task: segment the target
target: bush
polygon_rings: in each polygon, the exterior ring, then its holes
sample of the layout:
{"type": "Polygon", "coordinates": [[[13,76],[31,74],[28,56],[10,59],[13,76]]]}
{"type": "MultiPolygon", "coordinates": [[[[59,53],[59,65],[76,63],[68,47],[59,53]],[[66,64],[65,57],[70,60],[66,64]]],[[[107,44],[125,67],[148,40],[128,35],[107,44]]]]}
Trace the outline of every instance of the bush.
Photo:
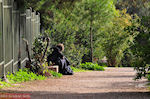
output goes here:
{"type": "Polygon", "coordinates": [[[150,65],[148,64],[145,65],[147,66],[143,66],[137,65],[137,67],[135,67],[136,72],[137,70],[136,77],[135,79],[142,79],[140,78],[145,77],[150,78],[149,76],[150,72],[150,65]]]}
{"type": "Polygon", "coordinates": [[[80,64],[80,67],[83,69],[87,70],[91,70],[104,71],[105,70],[103,66],[99,66],[98,64],[94,64],[89,62],[84,63],[80,64]]]}
{"type": "Polygon", "coordinates": [[[32,72],[27,69],[21,70],[21,69],[14,74],[11,73],[10,75],[9,73],[6,75],[8,79],[10,82],[11,83],[15,83],[19,82],[19,83],[27,81],[38,80],[44,80],[47,78],[45,76],[39,75],[36,74],[32,72]]]}

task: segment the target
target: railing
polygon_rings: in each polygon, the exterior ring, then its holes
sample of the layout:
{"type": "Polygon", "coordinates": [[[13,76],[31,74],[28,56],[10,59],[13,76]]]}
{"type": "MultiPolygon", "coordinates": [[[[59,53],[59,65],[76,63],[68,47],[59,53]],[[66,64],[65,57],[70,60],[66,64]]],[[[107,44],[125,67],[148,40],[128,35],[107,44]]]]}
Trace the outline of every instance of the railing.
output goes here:
{"type": "Polygon", "coordinates": [[[33,13],[31,8],[26,10],[27,11],[21,12],[17,7],[16,1],[15,3],[14,0],[0,0],[0,77],[2,77],[9,72],[13,73],[19,69],[23,68],[25,66],[27,58],[26,50],[26,46],[24,40],[22,39],[24,39],[28,40],[29,44],[29,49],[31,53],[31,50],[32,44],[34,40],[40,33],[40,15],[34,11],[33,13]]]}

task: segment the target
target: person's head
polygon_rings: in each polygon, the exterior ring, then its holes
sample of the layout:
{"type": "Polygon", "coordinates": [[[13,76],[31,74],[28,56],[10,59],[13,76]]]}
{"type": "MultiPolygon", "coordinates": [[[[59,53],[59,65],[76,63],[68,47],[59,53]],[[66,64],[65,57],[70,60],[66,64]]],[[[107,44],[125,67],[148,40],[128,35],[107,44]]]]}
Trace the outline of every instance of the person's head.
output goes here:
{"type": "Polygon", "coordinates": [[[58,48],[60,52],[63,52],[64,50],[64,45],[62,44],[58,44],[56,47],[58,48]]]}

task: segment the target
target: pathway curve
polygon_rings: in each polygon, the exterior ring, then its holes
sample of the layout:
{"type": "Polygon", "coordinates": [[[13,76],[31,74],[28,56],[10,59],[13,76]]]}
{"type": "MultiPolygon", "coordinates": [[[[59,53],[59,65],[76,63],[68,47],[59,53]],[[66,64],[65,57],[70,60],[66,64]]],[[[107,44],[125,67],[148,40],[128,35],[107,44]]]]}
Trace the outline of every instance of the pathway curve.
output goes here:
{"type": "Polygon", "coordinates": [[[132,69],[134,68],[106,68],[106,70],[104,71],[84,72],[76,73],[72,76],[65,76],[59,79],[54,79],[50,78],[46,80],[42,81],[37,81],[27,82],[20,84],[22,86],[18,88],[14,87],[15,88],[8,88],[2,91],[12,91],[32,93],[32,98],[39,99],[43,98],[44,97],[52,97],[46,99],[150,99],[150,93],[149,93],[147,88],[144,84],[149,83],[144,79],[138,81],[134,81],[135,74],[136,72],[132,69]]]}

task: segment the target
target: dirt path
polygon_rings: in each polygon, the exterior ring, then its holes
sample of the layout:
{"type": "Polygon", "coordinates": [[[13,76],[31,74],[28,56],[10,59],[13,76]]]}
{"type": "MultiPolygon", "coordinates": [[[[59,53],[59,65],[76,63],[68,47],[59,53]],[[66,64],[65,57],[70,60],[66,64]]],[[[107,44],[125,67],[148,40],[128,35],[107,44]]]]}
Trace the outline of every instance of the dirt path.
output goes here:
{"type": "Polygon", "coordinates": [[[145,86],[146,83],[148,83],[145,79],[137,81],[132,80],[135,76],[135,70],[134,72],[133,68],[107,68],[105,69],[107,70],[98,72],[99,71],[91,72],[87,72],[75,73],[75,75],[71,76],[65,76],[60,79],[48,79],[44,81],[36,81],[28,82],[20,84],[22,86],[18,88],[14,87],[15,88],[8,88],[2,91],[14,91],[21,92],[32,93],[32,98],[39,99],[43,98],[44,97],[52,97],[47,99],[95,99],[150,99],[150,95],[147,88],[145,86]]]}

